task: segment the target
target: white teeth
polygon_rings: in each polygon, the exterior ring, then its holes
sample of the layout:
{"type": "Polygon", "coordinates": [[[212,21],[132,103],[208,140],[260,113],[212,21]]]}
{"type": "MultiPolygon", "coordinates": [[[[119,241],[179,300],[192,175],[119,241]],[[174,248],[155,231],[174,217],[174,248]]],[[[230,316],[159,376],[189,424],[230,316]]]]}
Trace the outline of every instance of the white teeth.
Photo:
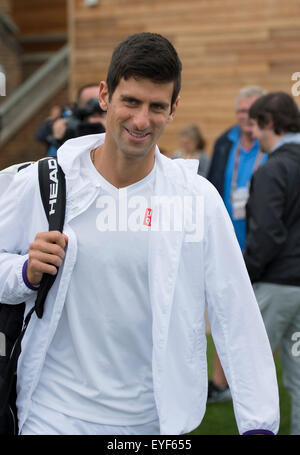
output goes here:
{"type": "Polygon", "coordinates": [[[147,134],[148,133],[142,134],[137,134],[130,131],[128,132],[133,136],[137,138],[142,138],[146,136],[147,134]]]}

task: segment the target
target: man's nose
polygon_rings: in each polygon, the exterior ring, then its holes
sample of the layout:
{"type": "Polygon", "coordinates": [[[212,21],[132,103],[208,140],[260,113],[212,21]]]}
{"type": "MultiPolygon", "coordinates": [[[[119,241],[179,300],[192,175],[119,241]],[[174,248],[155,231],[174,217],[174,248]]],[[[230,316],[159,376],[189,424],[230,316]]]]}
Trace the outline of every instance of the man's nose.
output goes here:
{"type": "Polygon", "coordinates": [[[137,111],[135,114],[134,121],[134,127],[139,130],[142,131],[147,130],[145,129],[149,128],[150,122],[150,115],[149,110],[147,106],[141,106],[137,111]]]}

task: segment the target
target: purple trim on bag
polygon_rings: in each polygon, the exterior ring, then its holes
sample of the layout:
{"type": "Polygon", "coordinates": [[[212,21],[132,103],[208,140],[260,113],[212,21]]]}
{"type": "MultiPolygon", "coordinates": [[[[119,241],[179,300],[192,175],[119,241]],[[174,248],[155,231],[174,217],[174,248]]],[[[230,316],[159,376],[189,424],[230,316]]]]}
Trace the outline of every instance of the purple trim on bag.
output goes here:
{"type": "Polygon", "coordinates": [[[27,274],[28,259],[24,262],[22,270],[22,277],[25,284],[29,289],[36,291],[39,289],[39,286],[34,286],[28,281],[27,274]]]}
{"type": "Polygon", "coordinates": [[[257,430],[251,430],[244,433],[242,434],[245,435],[253,435],[257,434],[268,435],[274,435],[274,433],[268,430],[259,429],[257,430]]]}

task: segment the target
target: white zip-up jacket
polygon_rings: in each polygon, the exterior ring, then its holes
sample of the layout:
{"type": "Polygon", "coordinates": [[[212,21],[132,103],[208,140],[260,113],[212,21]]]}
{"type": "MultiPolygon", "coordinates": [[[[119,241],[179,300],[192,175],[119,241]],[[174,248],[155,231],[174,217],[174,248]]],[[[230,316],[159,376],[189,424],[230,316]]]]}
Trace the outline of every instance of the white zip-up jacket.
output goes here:
{"type": "MultiPolygon", "coordinates": [[[[221,198],[215,188],[204,178],[197,175],[197,163],[193,160],[172,160],[162,156],[157,148],[155,157],[157,170],[154,193],[159,197],[200,197],[203,202],[203,236],[199,242],[187,241],[190,227],[150,233],[148,266],[150,297],[153,315],[153,387],[160,423],[160,433],[173,435],[188,433],[199,425],[205,413],[207,394],[207,376],[205,311],[207,307],[212,334],[231,390],[236,420],[240,434],[253,430],[262,429],[277,433],[279,424],[279,407],[278,390],[274,360],[260,313],[232,225],[221,198]]],[[[39,319],[33,314],[22,343],[22,351],[18,364],[17,405],[20,432],[30,410],[32,395],[38,383],[47,350],[57,327],[65,300],[73,268],[76,261],[77,245],[76,237],[70,226],[70,220],[86,210],[98,193],[96,186],[83,177],[80,165],[80,155],[104,143],[104,135],[92,135],[69,140],[58,150],[58,160],[66,176],[67,194],[66,216],[64,230],[69,239],[65,258],[56,280],[47,297],[43,317],[39,319]]],[[[36,163],[17,174],[0,201],[0,301],[9,304],[16,304],[26,300],[26,313],[33,306],[37,293],[25,286],[22,277],[22,267],[28,256],[29,246],[38,232],[48,231],[48,226],[41,200],[38,182],[38,167],[36,163]]]]}

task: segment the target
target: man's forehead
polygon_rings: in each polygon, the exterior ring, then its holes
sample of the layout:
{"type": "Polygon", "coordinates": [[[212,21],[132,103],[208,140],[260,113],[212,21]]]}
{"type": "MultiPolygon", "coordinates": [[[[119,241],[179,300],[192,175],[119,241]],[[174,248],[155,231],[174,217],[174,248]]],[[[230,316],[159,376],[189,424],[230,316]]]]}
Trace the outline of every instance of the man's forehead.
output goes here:
{"type": "Polygon", "coordinates": [[[157,101],[165,101],[171,102],[174,86],[174,82],[165,82],[155,81],[151,79],[145,78],[131,77],[127,79],[122,78],[119,83],[117,87],[120,95],[128,96],[131,95],[138,99],[141,95],[142,97],[146,96],[150,98],[157,99],[157,101]]]}
{"type": "Polygon", "coordinates": [[[139,76],[131,76],[127,78],[122,77],[119,82],[119,86],[121,84],[125,85],[125,84],[129,85],[130,84],[137,84],[141,85],[144,84],[148,84],[159,87],[170,87],[174,88],[174,81],[161,81],[145,77],[139,76]]]}
{"type": "Polygon", "coordinates": [[[251,106],[255,100],[259,98],[259,95],[250,95],[252,96],[245,97],[241,97],[237,102],[237,107],[242,106],[251,106]]]}

